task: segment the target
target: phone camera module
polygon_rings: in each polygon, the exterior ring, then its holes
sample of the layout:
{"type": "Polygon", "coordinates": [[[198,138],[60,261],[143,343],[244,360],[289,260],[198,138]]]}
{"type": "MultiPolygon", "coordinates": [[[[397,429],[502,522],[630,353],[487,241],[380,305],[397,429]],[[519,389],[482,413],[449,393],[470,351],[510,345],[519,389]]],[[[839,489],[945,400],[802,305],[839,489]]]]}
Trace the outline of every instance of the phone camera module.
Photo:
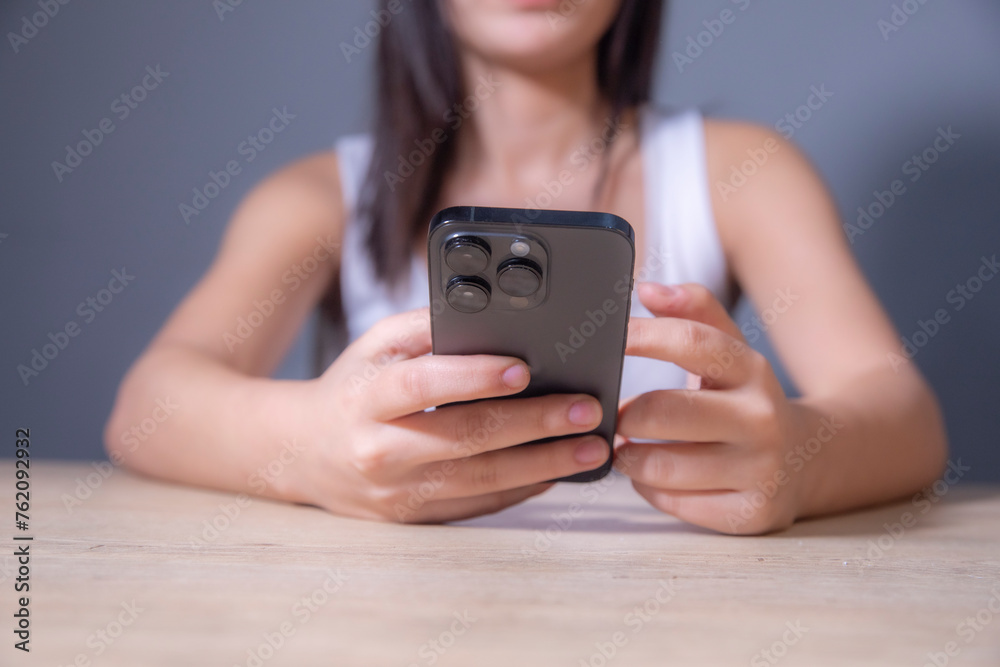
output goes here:
{"type": "Polygon", "coordinates": [[[474,276],[456,276],[449,281],[446,291],[446,297],[449,304],[457,311],[470,314],[479,312],[486,308],[490,300],[491,289],[487,282],[474,276]]]}
{"type": "Polygon", "coordinates": [[[464,274],[475,274],[484,271],[488,265],[490,257],[490,249],[488,243],[482,239],[472,236],[462,236],[451,239],[445,246],[445,261],[450,268],[457,273],[464,274]]]}
{"type": "Polygon", "coordinates": [[[541,286],[541,269],[536,263],[530,260],[520,258],[507,260],[498,267],[497,282],[501,290],[512,297],[526,297],[536,293],[541,286]]]}

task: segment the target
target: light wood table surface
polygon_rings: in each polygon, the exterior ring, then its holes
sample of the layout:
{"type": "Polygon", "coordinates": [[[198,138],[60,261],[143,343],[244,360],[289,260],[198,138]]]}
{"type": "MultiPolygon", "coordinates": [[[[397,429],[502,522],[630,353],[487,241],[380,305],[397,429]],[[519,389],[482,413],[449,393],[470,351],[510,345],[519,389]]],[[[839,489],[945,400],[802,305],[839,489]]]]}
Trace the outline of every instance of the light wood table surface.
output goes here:
{"type": "MultiPolygon", "coordinates": [[[[624,478],[614,476],[597,486],[562,485],[520,507],[459,525],[403,526],[338,518],[313,508],[254,499],[240,507],[236,496],[154,482],[117,469],[90,490],[100,476],[90,464],[35,461],[32,466],[31,655],[13,650],[14,548],[0,550],[2,665],[206,665],[258,667],[328,665],[624,666],[629,665],[931,665],[1000,666],[1000,489],[959,483],[926,509],[909,501],[858,513],[801,523],[777,535],[748,538],[721,536],[681,523],[646,506],[624,478]],[[916,522],[901,532],[894,525],[908,511],[916,522]]],[[[13,504],[13,464],[0,463],[3,497],[13,504]]],[[[10,524],[0,537],[13,546],[13,508],[10,524]]]]}

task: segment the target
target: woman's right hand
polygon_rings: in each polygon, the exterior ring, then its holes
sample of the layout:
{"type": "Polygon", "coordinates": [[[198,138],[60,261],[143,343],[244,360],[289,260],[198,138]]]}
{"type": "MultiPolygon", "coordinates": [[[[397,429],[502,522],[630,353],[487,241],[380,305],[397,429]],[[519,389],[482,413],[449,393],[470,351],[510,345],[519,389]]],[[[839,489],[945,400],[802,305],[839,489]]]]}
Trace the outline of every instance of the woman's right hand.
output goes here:
{"type": "Polygon", "coordinates": [[[302,455],[299,492],[310,502],[341,515],[398,522],[443,522],[494,512],[545,491],[554,479],[598,468],[608,458],[609,446],[601,436],[573,437],[527,447],[513,446],[551,436],[568,436],[593,430],[603,418],[599,401],[588,395],[553,395],[531,398],[503,398],[519,392],[528,385],[529,371],[525,363],[515,358],[485,355],[452,356],[432,355],[429,309],[424,308],[384,318],[348,347],[317,381],[314,407],[321,429],[315,444],[302,455]],[[429,408],[460,401],[474,401],[424,412],[429,408]]]}

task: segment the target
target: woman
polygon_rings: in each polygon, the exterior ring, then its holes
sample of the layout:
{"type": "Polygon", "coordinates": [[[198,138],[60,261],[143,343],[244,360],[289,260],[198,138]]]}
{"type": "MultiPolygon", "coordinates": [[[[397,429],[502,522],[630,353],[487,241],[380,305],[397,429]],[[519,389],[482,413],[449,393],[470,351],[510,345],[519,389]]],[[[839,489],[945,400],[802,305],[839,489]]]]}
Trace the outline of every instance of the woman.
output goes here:
{"type": "Polygon", "coordinates": [[[380,37],[375,137],[345,137],[335,151],[308,157],[279,171],[253,190],[236,212],[212,268],[178,308],[124,380],[105,433],[112,459],[151,476],[316,505],[346,516],[434,523],[496,511],[546,490],[548,480],[595,468],[607,455],[607,442],[580,437],[600,421],[600,405],[588,395],[503,399],[527,386],[529,371],[520,360],[490,356],[431,356],[424,254],[427,220],[440,207],[467,204],[611,211],[630,221],[636,232],[638,294],[630,327],[615,461],[649,503],[686,521],[728,533],[758,533],[786,527],[799,518],[864,506],[912,493],[936,478],[947,454],[937,401],[913,364],[890,364],[900,340],[851,257],[829,195],[810,165],[792,145],[762,127],[658,110],[647,104],[662,5],[647,0],[606,0],[572,3],[549,0],[417,0],[382,3],[389,20],[380,37]],[[326,334],[339,322],[351,342],[314,381],[268,380],[312,309],[321,304],[326,334]],[[786,398],[766,359],[745,345],[767,331],[803,396],[786,398]],[[124,437],[166,396],[180,407],[142,442],[124,437]],[[726,311],[739,290],[747,293],[762,319],[740,330],[726,311]],[[751,177],[730,180],[748,158],[761,165],[751,177]],[[523,448],[511,445],[561,435],[547,445],[523,448]],[[458,401],[476,401],[427,412],[426,408],[458,401]],[[684,389],[686,371],[701,382],[684,389]]]}

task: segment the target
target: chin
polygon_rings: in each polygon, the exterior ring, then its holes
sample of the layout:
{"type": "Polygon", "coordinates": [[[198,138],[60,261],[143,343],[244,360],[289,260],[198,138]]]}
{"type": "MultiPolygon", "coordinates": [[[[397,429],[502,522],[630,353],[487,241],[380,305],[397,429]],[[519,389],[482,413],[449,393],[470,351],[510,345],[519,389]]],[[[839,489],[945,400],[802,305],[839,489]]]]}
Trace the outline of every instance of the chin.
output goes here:
{"type": "Polygon", "coordinates": [[[464,47],[488,60],[507,65],[536,68],[544,66],[556,66],[595,48],[600,38],[612,23],[620,5],[619,0],[588,0],[579,4],[557,0],[451,0],[450,7],[453,28],[459,41],[464,47]]]}

